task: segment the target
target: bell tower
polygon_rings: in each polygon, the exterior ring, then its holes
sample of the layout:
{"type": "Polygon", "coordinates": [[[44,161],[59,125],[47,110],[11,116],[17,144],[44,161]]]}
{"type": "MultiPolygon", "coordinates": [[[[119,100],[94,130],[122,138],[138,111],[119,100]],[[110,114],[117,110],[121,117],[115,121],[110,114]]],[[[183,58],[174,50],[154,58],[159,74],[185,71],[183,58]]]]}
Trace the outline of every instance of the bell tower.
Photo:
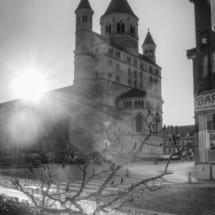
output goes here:
{"type": "Polygon", "coordinates": [[[144,42],[142,46],[143,54],[145,56],[146,56],[155,62],[156,62],[156,58],[155,53],[156,49],[156,45],[153,39],[149,30],[148,28],[148,32],[144,42]]]}
{"type": "Polygon", "coordinates": [[[92,24],[93,24],[92,20],[94,12],[91,7],[88,0],[81,0],[81,1],[78,6],[78,7],[75,12],[76,16],[76,32],[80,30],[88,30],[92,31],[92,24]]]}
{"type": "Polygon", "coordinates": [[[111,0],[111,1],[106,11],[100,20],[101,30],[101,32],[102,36],[109,37],[111,41],[127,51],[137,56],[138,56],[138,22],[139,20],[132,10],[127,0],[111,0]]]}

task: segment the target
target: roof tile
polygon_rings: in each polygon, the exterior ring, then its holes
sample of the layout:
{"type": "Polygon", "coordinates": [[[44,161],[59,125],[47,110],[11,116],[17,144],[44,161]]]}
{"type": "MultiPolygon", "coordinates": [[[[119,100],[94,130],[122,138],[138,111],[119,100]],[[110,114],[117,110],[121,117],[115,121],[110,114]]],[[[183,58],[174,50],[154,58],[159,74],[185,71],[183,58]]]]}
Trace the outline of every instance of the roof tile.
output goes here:
{"type": "Polygon", "coordinates": [[[103,16],[102,17],[111,13],[127,13],[132,15],[136,17],[136,16],[132,10],[128,2],[126,1],[128,0],[112,0],[103,16]]]}

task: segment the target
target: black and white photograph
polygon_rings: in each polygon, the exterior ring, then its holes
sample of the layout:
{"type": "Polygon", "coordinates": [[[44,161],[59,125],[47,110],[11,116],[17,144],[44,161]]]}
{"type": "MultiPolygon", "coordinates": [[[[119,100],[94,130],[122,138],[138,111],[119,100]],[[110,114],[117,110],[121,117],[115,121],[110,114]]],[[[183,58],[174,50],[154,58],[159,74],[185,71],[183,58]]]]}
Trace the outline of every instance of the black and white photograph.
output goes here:
{"type": "Polygon", "coordinates": [[[0,0],[0,215],[215,215],[215,0],[0,0]]]}

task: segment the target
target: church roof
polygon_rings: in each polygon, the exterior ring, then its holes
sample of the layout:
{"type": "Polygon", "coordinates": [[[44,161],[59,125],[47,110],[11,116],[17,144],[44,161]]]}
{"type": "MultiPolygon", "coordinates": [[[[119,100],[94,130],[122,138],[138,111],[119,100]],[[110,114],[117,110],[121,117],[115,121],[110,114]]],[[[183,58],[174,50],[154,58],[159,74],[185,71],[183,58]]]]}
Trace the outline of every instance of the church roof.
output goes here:
{"type": "Polygon", "coordinates": [[[147,35],[143,44],[144,45],[149,44],[156,45],[149,31],[148,31],[147,35]]]}
{"type": "Polygon", "coordinates": [[[126,1],[128,0],[111,0],[111,2],[108,7],[106,11],[103,15],[102,17],[107,15],[111,13],[127,13],[132,15],[136,17],[136,16],[132,10],[128,2],[126,1]]]}
{"type": "MultiPolygon", "coordinates": [[[[91,33],[98,37],[104,42],[114,47],[127,53],[131,55],[133,54],[130,53],[126,50],[122,48],[122,47],[115,43],[111,40],[110,39],[99,34],[95,32],[93,32],[91,33]]],[[[159,69],[163,69],[159,66],[153,61],[146,56],[145,56],[141,54],[140,53],[138,57],[143,60],[159,68],[159,69]]],[[[135,57],[137,57],[136,55],[135,57]]]]}
{"type": "Polygon", "coordinates": [[[150,97],[154,97],[158,98],[156,96],[152,94],[142,90],[136,88],[126,93],[120,97],[120,99],[127,98],[139,98],[143,97],[141,98],[150,97]]]}
{"type": "Polygon", "coordinates": [[[81,1],[78,6],[76,10],[75,9],[75,13],[77,10],[84,9],[89,9],[93,11],[88,0],[81,0],[81,1]]]}

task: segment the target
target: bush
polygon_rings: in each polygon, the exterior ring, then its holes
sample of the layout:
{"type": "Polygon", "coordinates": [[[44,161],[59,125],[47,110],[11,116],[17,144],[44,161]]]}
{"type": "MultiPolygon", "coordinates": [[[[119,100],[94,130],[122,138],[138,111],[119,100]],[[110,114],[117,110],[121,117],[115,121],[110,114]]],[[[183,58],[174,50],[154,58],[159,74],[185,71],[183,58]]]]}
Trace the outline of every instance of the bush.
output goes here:
{"type": "Polygon", "coordinates": [[[5,215],[34,215],[35,213],[35,211],[27,201],[24,201],[20,202],[18,198],[13,197],[9,197],[5,195],[1,194],[0,197],[0,214],[5,215]]]}

